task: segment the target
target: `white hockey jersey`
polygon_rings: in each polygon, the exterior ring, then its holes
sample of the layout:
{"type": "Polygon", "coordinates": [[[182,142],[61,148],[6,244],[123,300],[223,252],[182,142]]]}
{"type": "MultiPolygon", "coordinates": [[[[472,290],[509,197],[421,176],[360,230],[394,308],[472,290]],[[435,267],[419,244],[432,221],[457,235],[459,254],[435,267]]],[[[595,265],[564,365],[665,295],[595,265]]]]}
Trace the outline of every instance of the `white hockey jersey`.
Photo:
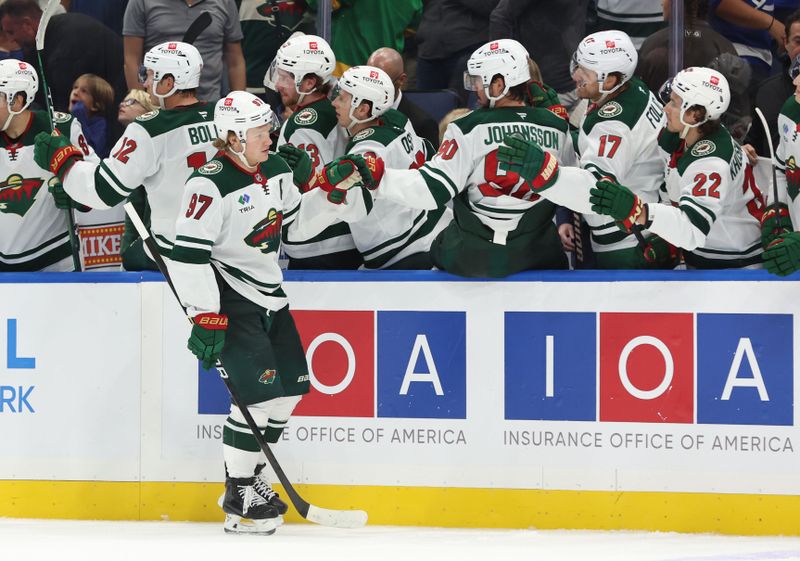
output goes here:
{"type": "MultiPolygon", "coordinates": [[[[335,111],[330,101],[325,97],[295,111],[282,125],[276,149],[283,145],[288,144],[306,151],[311,159],[315,173],[324,166],[344,154],[347,141],[345,133],[338,125],[335,111]]],[[[337,223],[327,228],[313,239],[298,239],[290,234],[284,241],[284,250],[289,257],[297,259],[308,258],[351,250],[356,248],[347,223],[337,223]]]]}
{"type": "Polygon", "coordinates": [[[314,236],[334,220],[357,220],[363,218],[373,203],[371,197],[365,189],[358,187],[348,192],[346,203],[337,205],[328,202],[326,193],[318,188],[301,195],[293,183],[292,170],[278,155],[273,154],[253,173],[246,171],[236,162],[224,155],[209,162],[194,173],[186,184],[176,225],[176,242],[170,258],[169,268],[179,296],[191,316],[205,312],[219,313],[219,291],[213,269],[238,293],[266,309],[277,311],[288,303],[282,287],[282,274],[278,261],[278,256],[283,230],[299,236],[314,236]]]}
{"type": "Polygon", "coordinates": [[[123,135],[112,149],[111,154],[99,164],[80,162],[73,166],[65,178],[64,189],[74,200],[93,208],[109,208],[127,198],[132,191],[140,185],[144,186],[151,211],[151,228],[154,239],[164,255],[168,256],[174,243],[174,229],[185,182],[191,174],[216,155],[217,151],[213,146],[216,134],[213,118],[214,106],[203,101],[195,104],[168,110],[157,110],[140,116],[126,128],[123,135]]]}
{"type": "MultiPolygon", "coordinates": [[[[446,207],[430,210],[414,209],[385,198],[381,199],[378,193],[371,213],[363,219],[349,225],[356,245],[364,260],[364,267],[372,269],[385,268],[413,254],[428,252],[433,241],[438,234],[453,218],[452,211],[446,207]]],[[[353,137],[346,150],[347,154],[360,154],[373,153],[382,159],[386,168],[415,169],[424,164],[431,149],[429,143],[404,129],[382,123],[365,129],[353,137]]]]}
{"type": "MultiPolygon", "coordinates": [[[[604,176],[611,176],[634,192],[646,203],[656,203],[659,199],[659,190],[664,180],[664,160],[658,145],[658,136],[664,125],[664,115],[662,105],[640,80],[634,78],[622,93],[588,113],[582,121],[578,138],[578,147],[580,166],[594,174],[598,179],[604,176]]],[[[592,249],[598,253],[632,248],[637,245],[636,237],[621,230],[613,219],[605,215],[586,215],[585,219],[591,230],[592,249]]],[[[649,233],[645,231],[643,236],[648,237],[649,233]]]]}
{"type": "Polygon", "coordinates": [[[672,204],[649,204],[650,231],[659,235],[674,245],[683,248],[687,265],[696,268],[734,268],[759,266],[761,259],[760,219],[765,207],[761,191],[755,182],[752,170],[740,145],[733,139],[725,128],[721,129],[699,140],[687,150],[674,133],[663,132],[659,141],[662,146],[673,150],[668,166],[665,186],[667,198],[672,204]]]}
{"type": "MultiPolygon", "coordinates": [[[[779,143],[775,154],[778,168],[777,181],[780,202],[785,203],[789,206],[792,223],[795,230],[800,229],[800,178],[800,105],[793,94],[784,104],[778,116],[779,143]]],[[[770,189],[768,194],[772,194],[770,189]]]]}
{"type": "MultiPolygon", "coordinates": [[[[51,128],[48,113],[44,111],[32,111],[27,129],[20,137],[12,140],[4,133],[0,133],[0,234],[0,272],[54,270],[64,271],[73,269],[68,231],[66,211],[56,207],[48,189],[48,181],[54,177],[52,173],[39,167],[34,160],[34,137],[40,132],[50,133],[51,128]]],[[[84,157],[91,161],[97,161],[95,154],[84,138],[79,122],[70,115],[56,112],[55,119],[58,130],[83,151],[84,157]]]]}
{"type": "Polygon", "coordinates": [[[414,208],[434,209],[459,196],[480,221],[494,232],[492,242],[504,245],[509,232],[514,230],[525,213],[534,208],[542,208],[541,220],[552,220],[555,208],[549,203],[542,205],[545,199],[580,212],[591,213],[588,191],[596,182],[592,173],[573,167],[576,160],[566,121],[546,109],[523,106],[477,110],[454,121],[448,126],[438,152],[432,159],[417,170],[405,170],[387,169],[378,191],[378,195],[414,208]],[[510,133],[517,133],[534,140],[545,150],[555,155],[561,165],[558,182],[540,194],[533,193],[528,183],[513,172],[506,173],[498,166],[497,151],[505,136],[510,133]]]}

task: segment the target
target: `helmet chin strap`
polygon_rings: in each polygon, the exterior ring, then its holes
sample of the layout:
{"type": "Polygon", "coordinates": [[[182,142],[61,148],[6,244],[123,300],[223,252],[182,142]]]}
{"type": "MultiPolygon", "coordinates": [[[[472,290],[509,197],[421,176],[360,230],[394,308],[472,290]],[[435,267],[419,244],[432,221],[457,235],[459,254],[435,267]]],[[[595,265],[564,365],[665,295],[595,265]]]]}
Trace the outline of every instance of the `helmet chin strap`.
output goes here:
{"type": "Polygon", "coordinates": [[[246,168],[250,168],[254,167],[253,164],[249,163],[244,155],[245,151],[246,142],[240,138],[240,143],[242,148],[241,152],[237,152],[231,147],[229,147],[229,151],[233,153],[240,161],[246,168]]]}
{"type": "Polygon", "coordinates": [[[165,109],[165,99],[169,97],[174,94],[177,90],[177,86],[174,84],[172,88],[168,93],[163,95],[156,93],[156,89],[161,80],[155,81],[155,79],[152,83],[151,88],[152,94],[158,99],[159,105],[161,109],[165,109]]]}
{"type": "Polygon", "coordinates": [[[8,111],[8,116],[0,129],[5,132],[10,125],[12,120],[14,116],[21,114],[25,110],[25,106],[21,111],[16,112],[11,109],[11,105],[13,102],[13,95],[10,100],[8,95],[6,95],[6,99],[8,111]]]}
{"type": "MultiPolygon", "coordinates": [[[[358,105],[352,104],[348,115],[351,120],[350,124],[345,127],[349,137],[353,137],[353,133],[351,128],[355,125],[362,124],[370,121],[374,119],[374,117],[370,117],[365,119],[359,119],[354,116],[354,112],[358,105]]],[[[360,100],[359,103],[360,106],[360,100]]]]}
{"type": "Polygon", "coordinates": [[[679,135],[681,139],[685,139],[690,129],[698,127],[703,124],[709,120],[707,117],[702,121],[694,124],[687,123],[684,118],[685,117],[686,109],[681,109],[681,112],[679,116],[680,121],[684,126],[682,130],[679,135]]]}

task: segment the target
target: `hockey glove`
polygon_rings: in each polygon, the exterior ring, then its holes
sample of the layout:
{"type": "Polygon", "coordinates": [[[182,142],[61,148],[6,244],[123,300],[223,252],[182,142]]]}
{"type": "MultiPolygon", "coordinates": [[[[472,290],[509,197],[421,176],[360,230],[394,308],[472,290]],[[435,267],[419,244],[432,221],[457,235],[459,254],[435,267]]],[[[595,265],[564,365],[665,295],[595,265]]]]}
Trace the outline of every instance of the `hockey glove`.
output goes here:
{"type": "Polygon", "coordinates": [[[379,185],[382,179],[384,172],[384,163],[382,159],[373,152],[366,152],[363,156],[363,158],[354,156],[352,157],[358,168],[364,182],[364,186],[370,190],[375,190],[379,185]]]}
{"type": "Polygon", "coordinates": [[[48,182],[48,190],[51,194],[53,198],[55,206],[60,209],[75,209],[84,212],[91,210],[91,208],[76,202],[67,194],[63,187],[61,180],[57,177],[52,177],[48,182]]]}
{"type": "Polygon", "coordinates": [[[68,170],[77,162],[83,160],[83,154],[80,149],[72,145],[68,139],[56,131],[51,134],[43,132],[38,133],[34,140],[34,159],[37,165],[44,169],[49,170],[63,182],[64,177],[68,170]]]}
{"type": "Polygon", "coordinates": [[[786,276],[800,269],[800,232],[791,232],[772,242],[763,254],[763,259],[765,267],[770,273],[781,276],[786,276]]]}
{"type": "Polygon", "coordinates": [[[204,313],[194,316],[192,329],[188,342],[188,348],[202,363],[204,369],[208,369],[215,365],[222,352],[225,340],[225,331],[228,326],[228,316],[214,313],[204,313]]]}
{"type": "Polygon", "coordinates": [[[279,155],[283,158],[292,170],[294,183],[298,187],[304,192],[308,189],[308,184],[313,175],[313,165],[311,160],[306,151],[287,144],[279,147],[278,150],[279,155]]]}
{"type": "Polygon", "coordinates": [[[362,177],[355,162],[353,157],[349,157],[336,159],[327,165],[313,176],[310,182],[310,189],[319,187],[328,194],[327,199],[334,204],[339,204],[346,203],[346,195],[348,190],[362,184],[362,177]]]}
{"type": "Polygon", "coordinates": [[[626,231],[631,231],[632,226],[637,223],[637,219],[642,216],[647,217],[647,205],[637,196],[626,187],[609,178],[604,178],[596,182],[596,186],[590,190],[590,202],[594,212],[612,217],[621,224],[626,231]]]}
{"type": "Polygon", "coordinates": [[[498,148],[497,155],[500,170],[517,173],[530,184],[532,191],[537,192],[542,191],[552,186],[556,181],[559,174],[557,159],[549,153],[542,150],[536,142],[526,140],[517,133],[506,135],[502,145],[498,148]]]}
{"type": "Polygon", "coordinates": [[[762,247],[766,248],[775,240],[793,231],[788,205],[779,202],[777,205],[770,205],[761,217],[761,235],[762,247]]]}
{"type": "Polygon", "coordinates": [[[668,267],[673,268],[678,265],[680,254],[678,248],[657,235],[654,235],[646,239],[646,244],[643,249],[643,257],[648,264],[660,267],[668,267]]]}
{"type": "Polygon", "coordinates": [[[528,85],[528,92],[530,104],[534,107],[540,107],[546,109],[561,117],[568,121],[569,116],[565,106],[561,102],[555,90],[540,82],[532,81],[528,85]]]}

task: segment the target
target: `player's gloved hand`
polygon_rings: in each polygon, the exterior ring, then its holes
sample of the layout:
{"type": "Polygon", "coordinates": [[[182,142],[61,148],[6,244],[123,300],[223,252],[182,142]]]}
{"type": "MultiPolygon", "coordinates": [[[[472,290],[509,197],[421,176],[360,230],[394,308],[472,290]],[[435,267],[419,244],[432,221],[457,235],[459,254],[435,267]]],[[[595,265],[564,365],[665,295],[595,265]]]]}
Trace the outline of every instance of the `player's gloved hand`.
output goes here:
{"type": "Polygon", "coordinates": [[[647,205],[637,196],[626,187],[609,178],[603,178],[597,182],[595,187],[590,190],[590,202],[594,212],[612,217],[617,221],[621,223],[625,230],[630,231],[633,225],[637,223],[637,219],[641,216],[647,217],[647,205]]]}
{"type": "Polygon", "coordinates": [[[765,267],[770,273],[781,276],[786,276],[800,269],[800,232],[790,232],[784,236],[775,240],[771,243],[763,254],[763,260],[765,267]]]}
{"type": "Polygon", "coordinates": [[[384,162],[378,155],[371,151],[363,154],[363,158],[359,156],[353,159],[356,164],[364,182],[364,186],[370,190],[375,190],[379,185],[382,179],[384,172],[384,162]]]}
{"type": "Polygon", "coordinates": [[[34,159],[37,165],[44,169],[49,170],[62,181],[68,170],[77,162],[83,160],[83,154],[81,150],[70,143],[69,139],[62,135],[56,131],[52,134],[41,132],[37,134],[34,140],[34,159]]]}
{"type": "Polygon", "coordinates": [[[188,349],[202,362],[203,368],[208,369],[214,366],[223,349],[225,338],[225,333],[228,326],[228,316],[214,313],[202,313],[192,318],[193,324],[188,343],[188,349]]]}
{"type": "Polygon", "coordinates": [[[48,190],[51,194],[53,198],[55,206],[60,209],[75,209],[84,212],[92,209],[75,201],[67,194],[63,187],[61,180],[57,177],[52,177],[48,182],[48,190]]]}
{"type": "Polygon", "coordinates": [[[306,151],[287,144],[278,147],[278,153],[286,162],[293,171],[293,178],[295,185],[303,190],[307,190],[308,183],[313,174],[313,165],[311,160],[306,151]]]}
{"type": "Polygon", "coordinates": [[[528,93],[531,106],[544,108],[565,119],[569,118],[566,108],[561,102],[555,90],[543,83],[535,81],[528,82],[528,93]]]}
{"type": "Polygon", "coordinates": [[[763,214],[761,220],[761,236],[762,246],[765,248],[778,238],[784,236],[793,231],[788,205],[779,202],[777,205],[770,205],[763,214]]]}
{"type": "Polygon", "coordinates": [[[669,266],[673,267],[677,265],[680,257],[679,249],[662,238],[656,235],[652,235],[645,241],[647,242],[643,250],[643,255],[646,262],[654,265],[669,266]]]}
{"type": "Polygon", "coordinates": [[[559,174],[557,159],[549,153],[541,149],[537,143],[533,141],[525,140],[520,134],[514,133],[505,136],[503,143],[498,149],[497,156],[500,170],[517,173],[530,184],[534,192],[542,191],[552,186],[556,181],[559,174]]]}
{"type": "Polygon", "coordinates": [[[346,203],[346,195],[348,190],[358,185],[362,185],[362,177],[358,170],[358,165],[353,161],[357,158],[353,156],[349,156],[333,160],[311,178],[310,187],[314,188],[318,187],[328,193],[327,198],[331,203],[338,204],[346,203]]]}

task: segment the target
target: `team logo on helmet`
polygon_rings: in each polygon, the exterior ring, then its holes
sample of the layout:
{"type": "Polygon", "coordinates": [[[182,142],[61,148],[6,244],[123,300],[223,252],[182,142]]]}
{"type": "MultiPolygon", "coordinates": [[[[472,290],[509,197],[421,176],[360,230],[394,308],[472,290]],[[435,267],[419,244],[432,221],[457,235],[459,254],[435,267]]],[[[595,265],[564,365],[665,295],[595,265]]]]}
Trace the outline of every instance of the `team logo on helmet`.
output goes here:
{"type": "Polygon", "coordinates": [[[490,44],[490,50],[496,50],[499,48],[499,44],[498,42],[494,42],[490,44]]]}
{"type": "Polygon", "coordinates": [[[270,385],[275,381],[278,372],[274,369],[266,369],[260,376],[258,381],[263,384],[270,385]]]}
{"type": "Polygon", "coordinates": [[[223,165],[221,162],[214,160],[208,162],[202,166],[197,170],[200,174],[208,176],[216,174],[223,170],[223,165]]]}
{"type": "Polygon", "coordinates": [[[311,108],[306,108],[299,112],[294,118],[296,124],[305,126],[310,125],[314,123],[318,120],[318,114],[316,110],[311,108]]]}
{"type": "Polygon", "coordinates": [[[358,133],[354,136],[352,140],[355,141],[359,141],[369,137],[370,136],[375,132],[375,129],[370,127],[358,133]]]}
{"type": "Polygon", "coordinates": [[[718,85],[719,83],[719,78],[715,76],[711,76],[710,79],[710,83],[714,85],[718,85]]]}
{"type": "Polygon", "coordinates": [[[27,68],[27,64],[23,62],[20,62],[19,65],[19,69],[22,70],[26,70],[27,68]]]}
{"type": "Polygon", "coordinates": [[[67,122],[73,117],[69,114],[68,114],[61,112],[54,112],[54,118],[53,116],[55,123],[57,123],[62,124],[67,122]]]}
{"type": "Polygon", "coordinates": [[[233,102],[233,99],[229,97],[225,99],[224,104],[227,108],[228,107],[232,106],[233,102]]]}
{"type": "Polygon", "coordinates": [[[615,41],[611,40],[607,40],[605,41],[607,49],[608,48],[615,48],[616,46],[615,41]]]}
{"type": "Polygon", "coordinates": [[[614,101],[610,101],[603,105],[598,112],[598,116],[602,118],[612,118],[617,116],[621,114],[623,110],[622,106],[618,103],[614,101]]]}
{"type": "Polygon", "coordinates": [[[309,49],[313,50],[317,50],[318,48],[318,43],[316,42],[309,42],[309,49]]]}
{"type": "Polygon", "coordinates": [[[136,117],[135,121],[142,121],[142,122],[151,120],[158,116],[160,110],[156,109],[154,110],[146,113],[140,116],[136,117]]]}
{"type": "Polygon", "coordinates": [[[377,71],[370,71],[370,78],[378,79],[379,77],[379,75],[377,71]]]}
{"type": "Polygon", "coordinates": [[[13,174],[8,177],[6,181],[0,182],[0,213],[5,214],[15,214],[19,216],[24,216],[34,203],[36,196],[43,184],[42,178],[24,178],[18,174],[13,174]]]}
{"type": "Polygon", "coordinates": [[[177,48],[177,43],[169,43],[167,47],[169,51],[170,50],[176,50],[177,48]]]}
{"type": "Polygon", "coordinates": [[[281,230],[283,213],[272,208],[268,212],[267,217],[257,223],[249,234],[243,239],[248,246],[259,249],[262,253],[267,254],[277,251],[281,240],[281,230]]]}
{"type": "Polygon", "coordinates": [[[694,145],[691,151],[691,155],[698,157],[704,156],[713,153],[716,149],[715,143],[709,140],[701,140],[694,145]]]}

